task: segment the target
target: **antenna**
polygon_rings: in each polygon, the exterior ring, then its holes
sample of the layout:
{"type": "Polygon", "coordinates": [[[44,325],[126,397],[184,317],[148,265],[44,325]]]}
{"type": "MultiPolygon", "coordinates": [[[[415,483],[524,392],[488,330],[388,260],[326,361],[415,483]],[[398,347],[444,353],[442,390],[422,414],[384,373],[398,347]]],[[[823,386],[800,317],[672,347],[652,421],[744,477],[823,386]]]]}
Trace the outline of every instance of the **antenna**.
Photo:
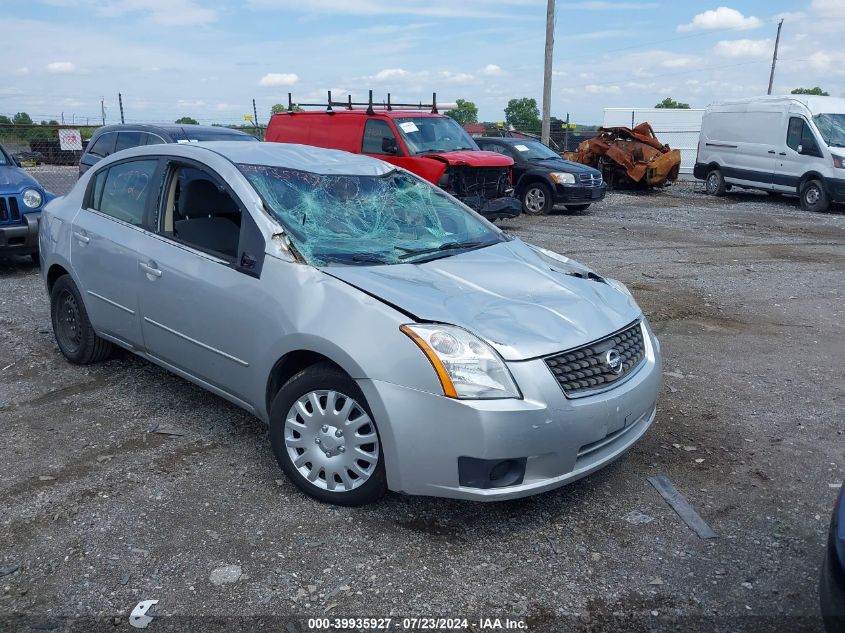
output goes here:
{"type": "Polygon", "coordinates": [[[332,97],[331,90],[327,90],[328,96],[328,101],[326,113],[333,114],[332,101],[332,97]]]}
{"type": "Polygon", "coordinates": [[[288,113],[292,113],[293,112],[292,95],[289,91],[288,96],[288,113]]]}

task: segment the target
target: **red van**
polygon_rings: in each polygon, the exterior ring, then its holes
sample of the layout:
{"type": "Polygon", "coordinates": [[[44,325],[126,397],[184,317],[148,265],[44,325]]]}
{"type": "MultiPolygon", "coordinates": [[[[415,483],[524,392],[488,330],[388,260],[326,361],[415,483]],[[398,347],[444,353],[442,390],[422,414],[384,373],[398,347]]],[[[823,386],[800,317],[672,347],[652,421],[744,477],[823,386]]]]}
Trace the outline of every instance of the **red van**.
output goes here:
{"type": "Polygon", "coordinates": [[[303,144],[369,155],[406,169],[439,186],[490,220],[517,217],[521,210],[520,202],[513,196],[510,171],[514,162],[511,158],[495,152],[481,151],[471,137],[452,119],[435,111],[416,110],[374,105],[367,108],[357,108],[350,104],[339,104],[341,108],[318,111],[290,111],[275,115],[271,118],[265,137],[265,141],[303,144]]]}

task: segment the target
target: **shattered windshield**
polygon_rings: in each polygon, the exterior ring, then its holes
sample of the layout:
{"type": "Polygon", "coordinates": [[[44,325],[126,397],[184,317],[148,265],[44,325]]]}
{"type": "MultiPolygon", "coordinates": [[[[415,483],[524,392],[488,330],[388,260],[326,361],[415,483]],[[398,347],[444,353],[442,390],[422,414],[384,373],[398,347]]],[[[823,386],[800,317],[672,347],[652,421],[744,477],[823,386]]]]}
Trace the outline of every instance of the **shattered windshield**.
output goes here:
{"type": "Polygon", "coordinates": [[[478,150],[477,146],[464,129],[451,118],[430,116],[432,117],[406,117],[393,119],[401,135],[410,154],[422,154],[430,152],[442,152],[462,150],[478,150]]]}
{"type": "Polygon", "coordinates": [[[278,167],[240,164],[239,168],[262,197],[269,211],[281,222],[297,251],[312,265],[360,265],[417,263],[491,245],[508,239],[500,231],[427,182],[401,171],[393,171],[381,176],[324,175],[278,167]]]}
{"type": "Polygon", "coordinates": [[[826,144],[830,147],[845,147],[845,114],[837,113],[823,113],[812,117],[826,144]]]}

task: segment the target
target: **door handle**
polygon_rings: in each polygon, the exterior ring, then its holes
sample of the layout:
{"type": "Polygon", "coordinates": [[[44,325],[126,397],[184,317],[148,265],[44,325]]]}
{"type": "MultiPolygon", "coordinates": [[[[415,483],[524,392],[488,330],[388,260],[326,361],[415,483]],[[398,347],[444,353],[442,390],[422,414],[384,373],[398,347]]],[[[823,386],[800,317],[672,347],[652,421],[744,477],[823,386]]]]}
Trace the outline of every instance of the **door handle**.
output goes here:
{"type": "Polygon", "coordinates": [[[162,271],[154,266],[143,262],[139,262],[139,267],[147,274],[157,278],[161,277],[162,271]]]}
{"type": "Polygon", "coordinates": [[[769,155],[770,154],[774,154],[776,153],[775,150],[768,150],[769,155]]]}
{"type": "Polygon", "coordinates": [[[779,152],[779,155],[784,156],[786,156],[786,152],[779,152]]]}
{"type": "Polygon", "coordinates": [[[73,231],[73,234],[76,239],[80,242],[84,244],[88,244],[90,241],[90,237],[87,236],[77,231],[73,231]]]}

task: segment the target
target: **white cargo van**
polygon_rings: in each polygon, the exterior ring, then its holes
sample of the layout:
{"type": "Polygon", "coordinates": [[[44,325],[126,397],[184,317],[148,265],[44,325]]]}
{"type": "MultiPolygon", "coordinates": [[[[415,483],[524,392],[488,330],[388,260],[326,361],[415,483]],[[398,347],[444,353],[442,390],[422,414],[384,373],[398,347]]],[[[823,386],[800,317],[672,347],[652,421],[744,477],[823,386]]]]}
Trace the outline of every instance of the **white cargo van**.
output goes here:
{"type": "Polygon", "coordinates": [[[722,195],[734,186],[764,190],[773,195],[784,193],[799,195],[802,208],[812,211],[825,211],[831,202],[845,201],[845,99],[802,95],[760,97],[716,103],[707,107],[703,116],[694,176],[705,181],[707,194],[722,195]]]}

